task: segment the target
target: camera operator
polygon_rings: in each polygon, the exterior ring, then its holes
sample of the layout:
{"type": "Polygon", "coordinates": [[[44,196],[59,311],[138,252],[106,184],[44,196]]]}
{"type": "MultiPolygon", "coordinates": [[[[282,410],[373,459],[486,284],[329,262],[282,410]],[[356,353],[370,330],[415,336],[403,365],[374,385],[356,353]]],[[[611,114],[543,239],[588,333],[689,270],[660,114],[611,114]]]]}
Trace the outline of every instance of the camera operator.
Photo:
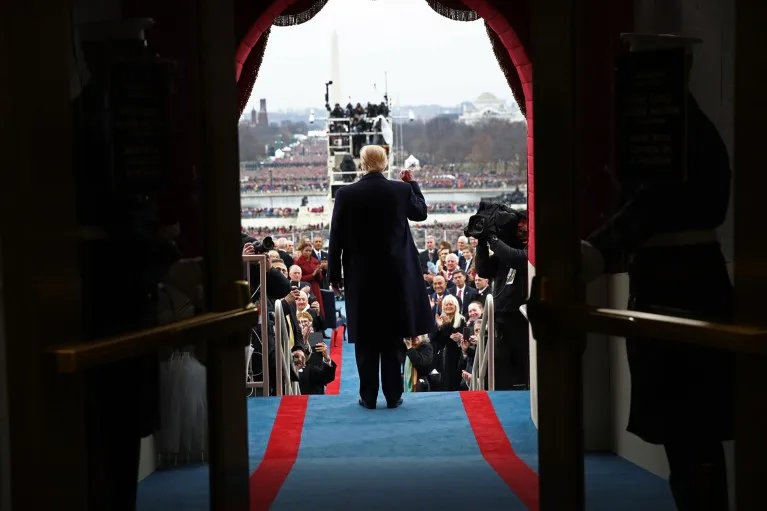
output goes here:
{"type": "Polygon", "coordinates": [[[475,261],[478,275],[491,280],[495,306],[495,390],[525,390],[529,388],[529,352],[528,323],[518,308],[526,302],[528,285],[527,278],[527,221],[525,213],[516,211],[502,204],[481,202],[477,214],[471,217],[465,234],[478,239],[475,261]]]}

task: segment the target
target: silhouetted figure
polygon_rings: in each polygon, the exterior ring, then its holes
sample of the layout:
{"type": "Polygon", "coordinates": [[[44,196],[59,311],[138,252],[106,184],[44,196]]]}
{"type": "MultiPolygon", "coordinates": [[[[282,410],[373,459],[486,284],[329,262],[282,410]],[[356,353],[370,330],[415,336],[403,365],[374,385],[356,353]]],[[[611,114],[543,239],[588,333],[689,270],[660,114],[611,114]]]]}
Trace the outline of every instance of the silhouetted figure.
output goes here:
{"type": "Polygon", "coordinates": [[[336,103],[330,115],[331,118],[343,118],[344,116],[344,111],[341,107],[339,103],[336,103]]]}
{"type": "MultiPolygon", "coordinates": [[[[633,187],[624,207],[588,239],[607,261],[614,261],[626,254],[630,255],[629,272],[630,286],[629,309],[710,321],[729,322],[733,319],[733,291],[725,261],[714,230],[723,223],[729,204],[731,174],[726,147],[716,128],[701,110],[693,97],[688,95],[687,178],[679,184],[621,183],[633,187]]],[[[664,445],[670,466],[670,484],[677,507],[683,511],[703,509],[722,511],[729,509],[724,453],[721,441],[733,438],[733,359],[727,352],[659,339],[629,338],[626,344],[632,384],[628,430],[649,443],[664,445]]],[[[634,35],[632,51],[679,47],[686,39],[667,36],[634,35]]],[[[692,62],[690,54],[687,73],[692,62]]]]}

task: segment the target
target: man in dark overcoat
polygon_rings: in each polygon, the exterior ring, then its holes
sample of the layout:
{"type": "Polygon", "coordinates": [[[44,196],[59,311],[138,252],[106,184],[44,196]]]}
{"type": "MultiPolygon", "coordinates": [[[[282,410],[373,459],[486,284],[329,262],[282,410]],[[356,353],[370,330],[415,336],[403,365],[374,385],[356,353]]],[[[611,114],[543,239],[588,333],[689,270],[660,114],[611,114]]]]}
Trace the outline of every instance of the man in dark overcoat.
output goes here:
{"type": "Polygon", "coordinates": [[[362,170],[366,172],[357,182],[343,187],[336,194],[331,224],[328,267],[329,279],[334,288],[345,287],[346,305],[349,341],[355,343],[356,360],[360,379],[360,406],[375,409],[379,386],[379,360],[381,368],[381,381],[388,408],[395,408],[402,403],[403,383],[401,373],[404,351],[403,339],[431,332],[435,327],[420,268],[417,249],[412,237],[408,220],[421,221],[427,219],[427,206],[419,187],[409,172],[402,172],[402,182],[388,180],[382,173],[389,165],[383,147],[370,145],[361,150],[362,170]]]}

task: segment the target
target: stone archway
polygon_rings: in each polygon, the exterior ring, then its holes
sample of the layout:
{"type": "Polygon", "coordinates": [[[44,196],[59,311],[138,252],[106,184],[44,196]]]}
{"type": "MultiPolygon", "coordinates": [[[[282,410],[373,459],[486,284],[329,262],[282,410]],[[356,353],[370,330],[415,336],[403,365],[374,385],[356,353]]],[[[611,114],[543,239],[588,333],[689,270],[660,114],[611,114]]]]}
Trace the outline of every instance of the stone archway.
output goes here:
{"type": "MultiPolygon", "coordinates": [[[[513,5],[501,0],[425,0],[437,11],[443,13],[452,9],[473,10],[495,32],[506,50],[521,83],[524,103],[521,107],[526,116],[528,132],[528,171],[529,253],[530,264],[534,265],[535,257],[535,222],[533,181],[534,171],[533,138],[533,103],[532,70],[529,47],[529,25],[530,17],[529,0],[514,2],[513,5]]],[[[249,65],[252,72],[257,72],[261,59],[249,60],[254,49],[263,42],[276,18],[287,12],[296,11],[293,15],[303,16],[308,20],[326,4],[328,0],[273,0],[266,6],[255,6],[256,2],[242,0],[237,10],[246,19],[237,21],[242,28],[238,34],[237,49],[235,59],[238,88],[244,78],[244,69],[249,65]]]]}

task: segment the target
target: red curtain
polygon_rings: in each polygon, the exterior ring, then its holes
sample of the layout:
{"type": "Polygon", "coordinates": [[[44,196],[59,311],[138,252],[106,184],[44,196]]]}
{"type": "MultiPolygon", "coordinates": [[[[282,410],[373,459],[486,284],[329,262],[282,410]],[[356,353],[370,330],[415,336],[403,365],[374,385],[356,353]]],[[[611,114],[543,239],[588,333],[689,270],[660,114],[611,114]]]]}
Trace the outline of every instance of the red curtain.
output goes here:
{"type": "Polygon", "coordinates": [[[327,4],[328,0],[273,0],[270,4],[266,2],[255,2],[251,1],[238,1],[235,8],[237,23],[236,27],[238,46],[236,58],[237,70],[237,91],[238,103],[241,115],[248,102],[261,65],[268,40],[271,26],[291,26],[307,22],[315,16],[327,4]]]}
{"type": "Polygon", "coordinates": [[[512,92],[513,96],[519,107],[523,115],[526,115],[526,102],[524,90],[520,76],[503,42],[495,31],[485,22],[486,30],[490,39],[492,48],[501,69],[512,92]]]}
{"type": "Polygon", "coordinates": [[[262,63],[264,54],[270,33],[270,29],[266,29],[268,30],[262,34],[257,43],[251,50],[242,67],[240,78],[237,82],[237,97],[240,115],[242,115],[252,93],[252,90],[258,75],[259,70],[262,63]]]}

